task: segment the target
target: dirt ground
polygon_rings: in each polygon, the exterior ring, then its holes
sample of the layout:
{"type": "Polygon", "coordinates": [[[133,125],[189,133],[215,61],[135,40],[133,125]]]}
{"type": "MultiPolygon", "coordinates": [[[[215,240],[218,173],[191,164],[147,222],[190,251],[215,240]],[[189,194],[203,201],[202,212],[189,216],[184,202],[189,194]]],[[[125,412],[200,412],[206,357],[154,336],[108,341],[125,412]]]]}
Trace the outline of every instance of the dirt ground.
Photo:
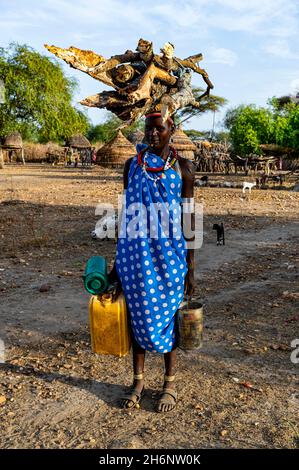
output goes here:
{"type": "MultiPolygon", "coordinates": [[[[204,302],[204,345],[200,352],[178,352],[177,384],[179,399],[176,410],[168,414],[157,414],[154,410],[156,396],[163,382],[163,362],[161,354],[148,354],[146,360],[146,394],[139,410],[125,411],[119,408],[118,399],[130,383],[132,375],[131,357],[118,358],[91,353],[87,311],[89,296],[83,289],[82,276],[85,263],[90,256],[100,254],[106,256],[111,266],[115,252],[115,240],[93,240],[90,235],[96,223],[95,208],[98,201],[117,203],[117,196],[123,190],[121,170],[96,169],[86,170],[28,164],[24,166],[7,166],[0,172],[0,336],[5,346],[5,362],[0,365],[0,448],[7,448],[259,448],[295,448],[299,446],[299,376],[299,365],[291,362],[291,341],[299,337],[298,284],[296,277],[298,270],[298,228],[299,194],[285,190],[253,190],[250,197],[244,197],[240,188],[196,188],[196,201],[204,203],[204,243],[196,255],[196,297],[204,302]],[[211,225],[224,222],[226,234],[226,246],[216,246],[216,234],[211,225]]],[[[225,176],[226,181],[241,181],[245,177],[225,176]]],[[[214,181],[224,176],[213,176],[214,181]]]]}

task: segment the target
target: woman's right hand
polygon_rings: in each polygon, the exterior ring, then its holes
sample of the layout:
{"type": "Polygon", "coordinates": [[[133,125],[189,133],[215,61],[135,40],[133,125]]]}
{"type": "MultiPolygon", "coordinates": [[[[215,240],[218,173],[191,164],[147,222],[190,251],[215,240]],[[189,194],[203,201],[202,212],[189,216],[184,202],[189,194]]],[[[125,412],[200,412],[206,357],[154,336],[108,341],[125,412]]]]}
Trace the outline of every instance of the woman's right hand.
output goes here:
{"type": "Polygon", "coordinates": [[[113,282],[108,286],[107,292],[112,295],[112,300],[113,302],[116,301],[116,300],[122,291],[122,286],[120,281],[118,280],[117,280],[113,282]]]}
{"type": "Polygon", "coordinates": [[[115,263],[112,269],[108,275],[109,286],[108,287],[108,292],[112,294],[112,301],[114,302],[122,291],[122,286],[116,270],[115,263]]]}
{"type": "Polygon", "coordinates": [[[118,282],[114,284],[114,289],[112,293],[112,300],[113,302],[117,300],[118,296],[121,294],[122,290],[122,286],[119,280],[118,282]]]}
{"type": "Polygon", "coordinates": [[[119,279],[116,268],[115,263],[114,264],[110,272],[109,272],[107,277],[108,277],[109,284],[112,284],[119,280],[119,279]]]}

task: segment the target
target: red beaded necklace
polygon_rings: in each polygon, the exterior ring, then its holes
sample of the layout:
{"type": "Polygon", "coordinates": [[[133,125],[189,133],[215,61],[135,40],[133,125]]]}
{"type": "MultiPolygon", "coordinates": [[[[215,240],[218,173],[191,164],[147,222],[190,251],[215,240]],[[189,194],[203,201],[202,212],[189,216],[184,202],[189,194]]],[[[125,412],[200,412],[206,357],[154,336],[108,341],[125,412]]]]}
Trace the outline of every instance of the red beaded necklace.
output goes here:
{"type": "Polygon", "coordinates": [[[175,148],[171,146],[169,146],[170,152],[163,166],[157,167],[149,167],[146,161],[143,164],[142,158],[144,154],[148,149],[148,147],[145,148],[141,150],[138,154],[137,159],[138,165],[143,166],[145,167],[146,171],[151,172],[160,172],[166,169],[165,167],[171,153],[173,157],[168,165],[168,168],[170,168],[174,165],[177,160],[177,152],[175,148]]]}

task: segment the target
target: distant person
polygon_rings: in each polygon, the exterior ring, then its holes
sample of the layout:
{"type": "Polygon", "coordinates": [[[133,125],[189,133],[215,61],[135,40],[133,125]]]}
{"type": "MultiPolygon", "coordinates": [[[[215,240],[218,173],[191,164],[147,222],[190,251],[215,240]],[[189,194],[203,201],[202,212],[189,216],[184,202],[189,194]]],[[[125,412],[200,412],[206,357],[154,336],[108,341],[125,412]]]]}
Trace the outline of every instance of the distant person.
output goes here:
{"type": "Polygon", "coordinates": [[[66,162],[67,166],[71,166],[73,158],[73,151],[72,147],[70,147],[67,149],[66,156],[66,162]]]}
{"type": "Polygon", "coordinates": [[[96,165],[94,164],[96,164],[97,156],[95,147],[92,147],[91,156],[91,160],[92,164],[96,165]]]}

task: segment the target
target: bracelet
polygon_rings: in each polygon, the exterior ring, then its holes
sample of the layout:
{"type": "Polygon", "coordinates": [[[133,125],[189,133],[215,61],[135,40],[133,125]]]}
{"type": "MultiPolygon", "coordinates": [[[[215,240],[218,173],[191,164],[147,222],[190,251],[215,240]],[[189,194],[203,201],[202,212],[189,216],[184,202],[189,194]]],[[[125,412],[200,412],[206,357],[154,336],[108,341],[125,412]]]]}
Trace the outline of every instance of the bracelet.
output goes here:
{"type": "Polygon", "coordinates": [[[194,203],[194,197],[190,198],[182,198],[182,205],[183,213],[193,213],[194,211],[195,204],[194,203]]]}
{"type": "Polygon", "coordinates": [[[182,200],[182,202],[194,202],[194,197],[183,197],[182,200]]]}

